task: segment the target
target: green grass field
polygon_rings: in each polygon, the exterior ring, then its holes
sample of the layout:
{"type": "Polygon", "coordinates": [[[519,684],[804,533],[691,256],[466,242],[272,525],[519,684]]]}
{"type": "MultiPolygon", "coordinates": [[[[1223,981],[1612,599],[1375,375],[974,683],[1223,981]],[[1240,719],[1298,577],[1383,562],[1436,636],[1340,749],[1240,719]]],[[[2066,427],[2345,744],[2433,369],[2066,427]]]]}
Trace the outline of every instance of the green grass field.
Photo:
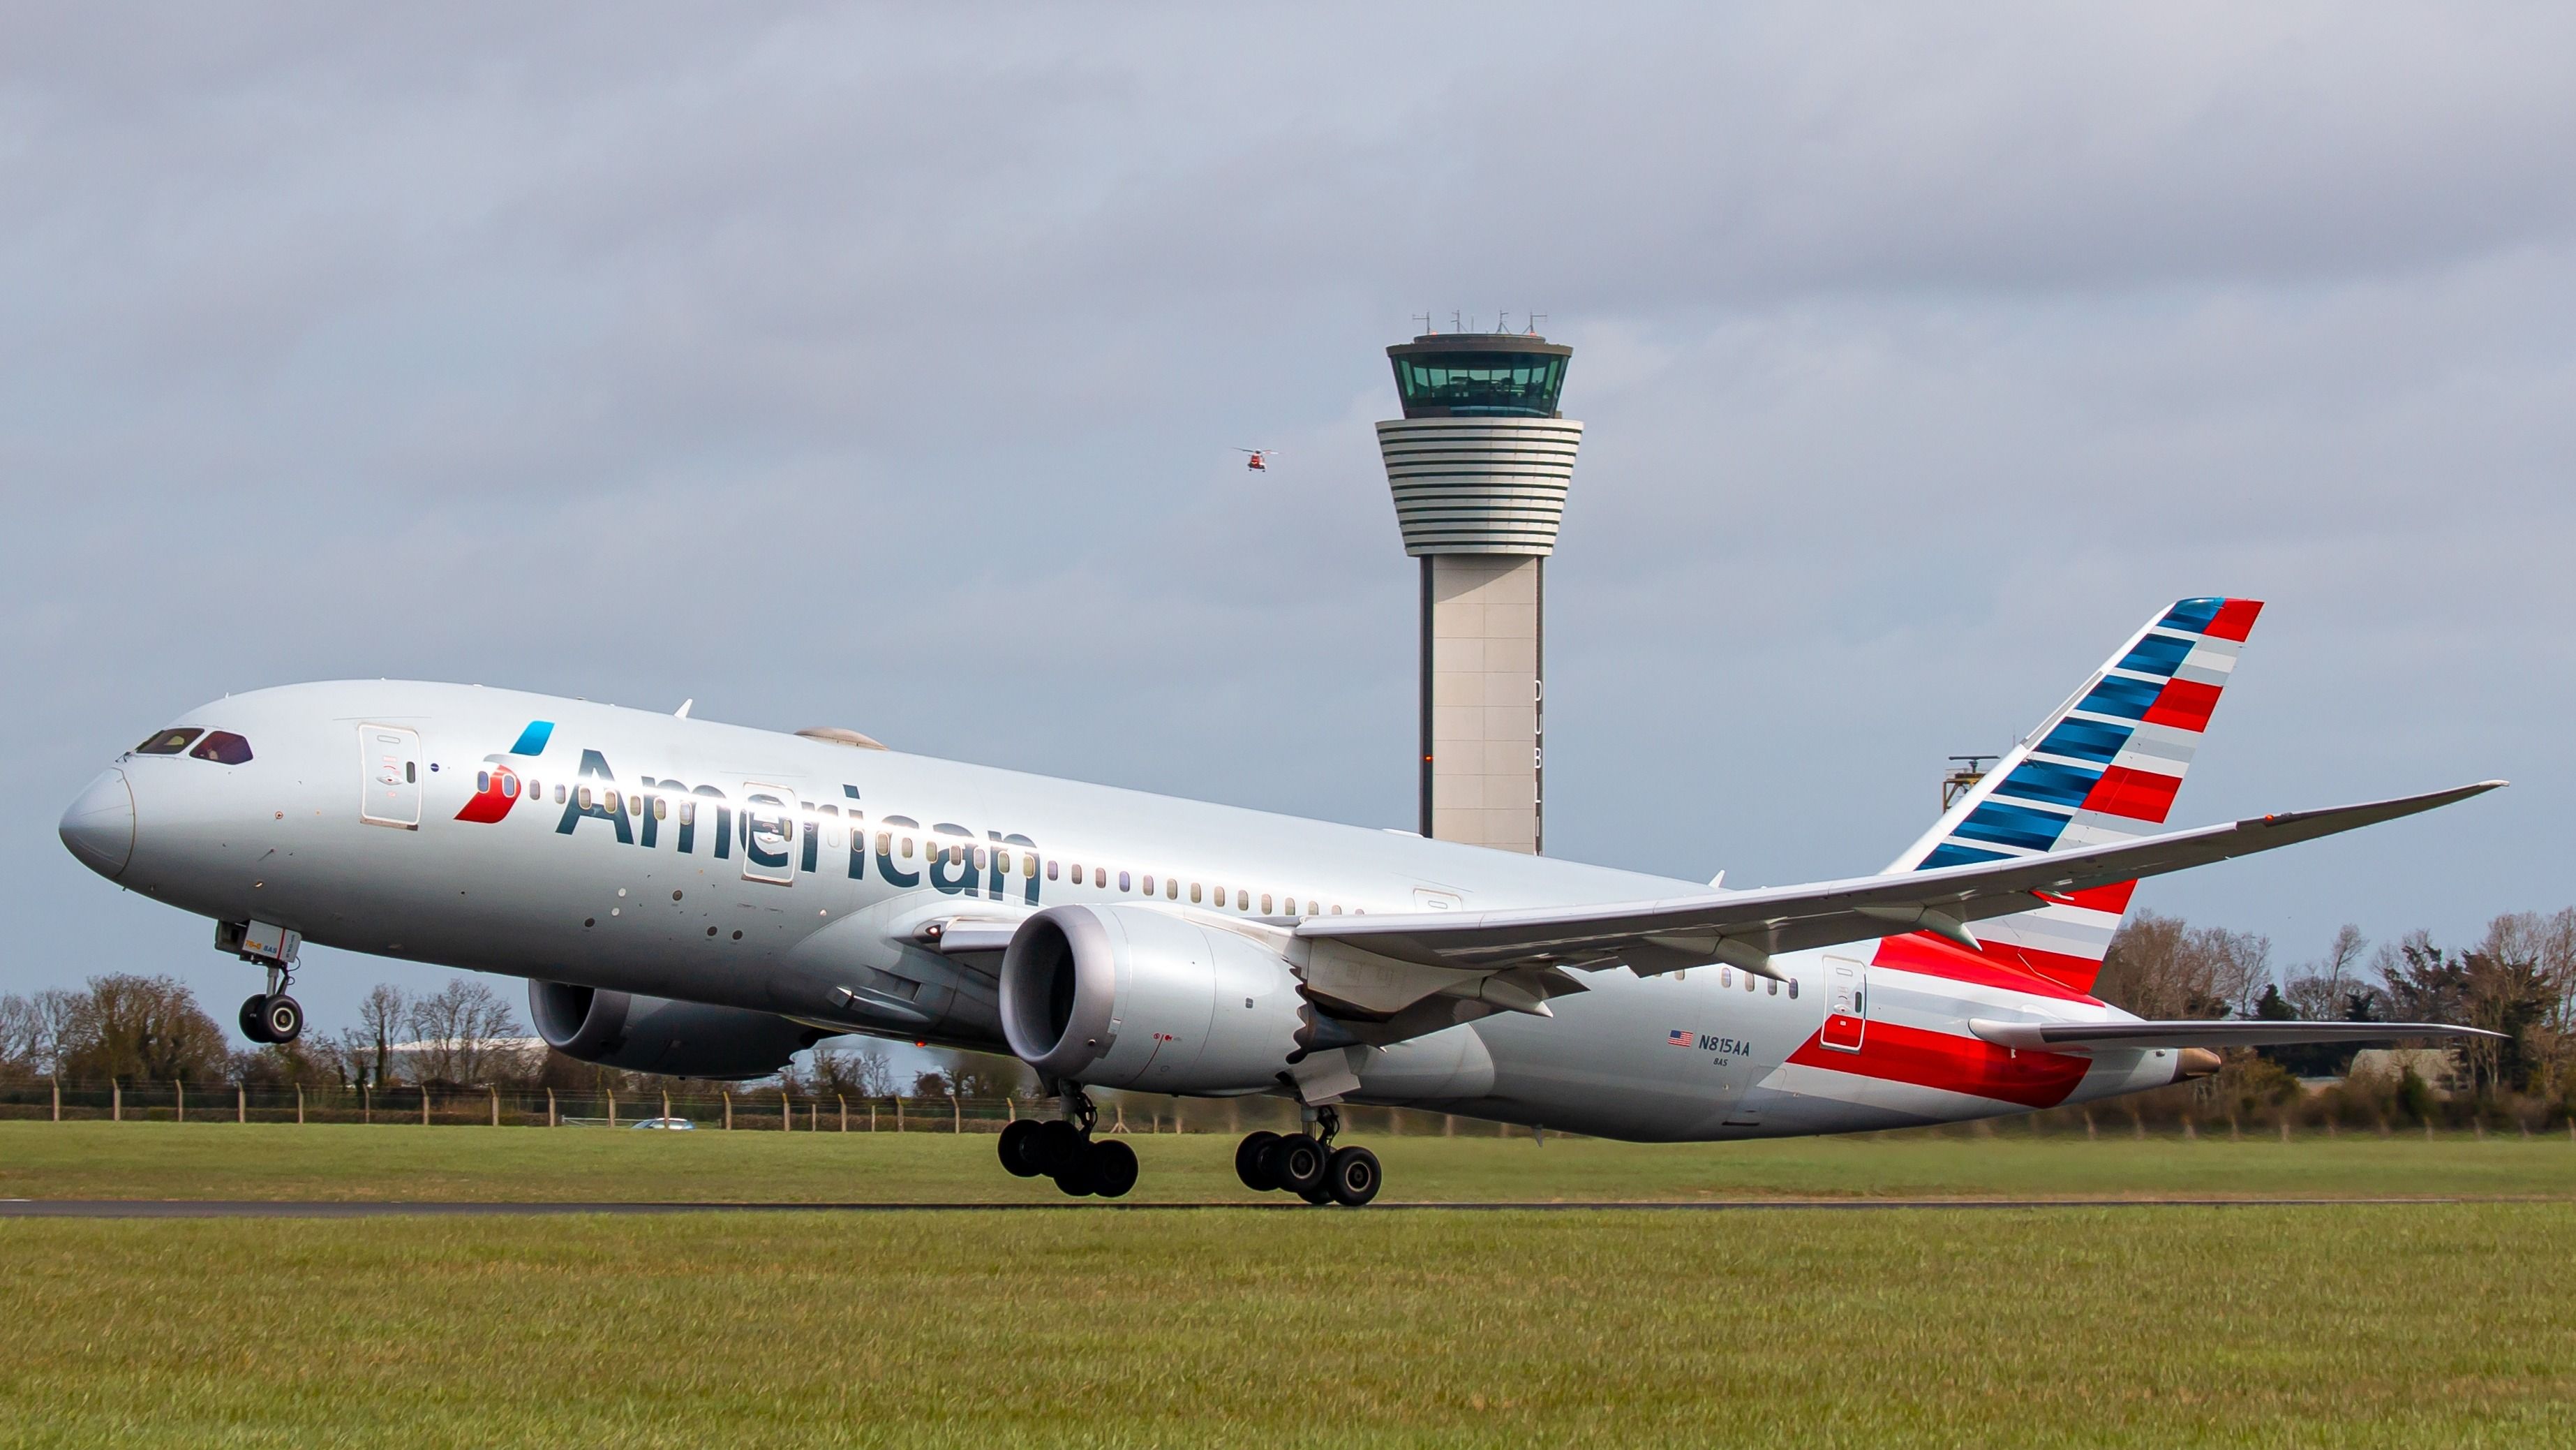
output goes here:
{"type": "MultiPolygon", "coordinates": [[[[0,1197],[818,1202],[1062,1202],[1053,1185],[1002,1174],[989,1135],[895,1134],[664,1133],[574,1129],[0,1121],[0,1197]]],[[[1627,1145],[1595,1140],[1366,1137],[1388,1169],[1388,1201],[1615,1201],[1803,1197],[2576,1197],[2576,1145],[2565,1136],[2347,1135],[2336,1138],[2058,1139],[1891,1136],[1704,1145],[1627,1145]]],[[[1133,1136],[1144,1172],[1131,1202],[1279,1201],[1242,1190],[1231,1172],[1231,1136],[1133,1136]]]]}
{"type": "MultiPolygon", "coordinates": [[[[134,1221],[0,1219],[0,1444],[1222,1445],[1353,1444],[2316,1445],[2576,1443],[2576,1147],[2563,1138],[2371,1137],[2291,1142],[1897,1137],[1672,1148],[1484,1139],[1377,1139],[1402,1199],[2497,1196],[2517,1202],[1716,1212],[968,1212],[134,1221]]],[[[0,1123],[0,1196],[45,1197],[1065,1202],[993,1168],[989,1137],[611,1133],[603,1130],[0,1123]]],[[[1149,1194],[1188,1201],[1239,1199],[1222,1136],[1139,1139],[1149,1194]]]]}
{"type": "Polygon", "coordinates": [[[0,1436],[12,1444],[1219,1445],[1321,1444],[2562,1445],[2576,1432],[2576,1212],[2561,1204],[1658,1213],[1654,1212],[714,1214],[636,1219],[0,1222],[0,1436]]]}

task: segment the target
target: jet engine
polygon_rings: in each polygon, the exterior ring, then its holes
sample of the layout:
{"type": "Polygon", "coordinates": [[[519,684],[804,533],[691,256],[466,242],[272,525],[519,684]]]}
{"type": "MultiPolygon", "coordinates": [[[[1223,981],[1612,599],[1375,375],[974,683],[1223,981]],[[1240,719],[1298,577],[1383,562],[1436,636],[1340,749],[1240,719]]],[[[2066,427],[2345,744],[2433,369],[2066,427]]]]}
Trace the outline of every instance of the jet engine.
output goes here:
{"type": "Polygon", "coordinates": [[[793,1055],[828,1034],[775,1015],[736,1008],[691,1003],[559,983],[531,981],[530,1010],[538,1034],[555,1050],[584,1061],[627,1070],[696,1078],[737,1079],[764,1077],[781,1069],[793,1055]]]}
{"type": "Polygon", "coordinates": [[[1251,939],[1165,911],[1133,906],[1060,905],[1023,921],[1011,939],[1000,968],[1000,1013],[1012,1051],[1044,1075],[1099,1086],[1179,1093],[1238,1093],[1272,1085],[1298,1049],[1302,1002],[1290,964],[1251,939]]]}

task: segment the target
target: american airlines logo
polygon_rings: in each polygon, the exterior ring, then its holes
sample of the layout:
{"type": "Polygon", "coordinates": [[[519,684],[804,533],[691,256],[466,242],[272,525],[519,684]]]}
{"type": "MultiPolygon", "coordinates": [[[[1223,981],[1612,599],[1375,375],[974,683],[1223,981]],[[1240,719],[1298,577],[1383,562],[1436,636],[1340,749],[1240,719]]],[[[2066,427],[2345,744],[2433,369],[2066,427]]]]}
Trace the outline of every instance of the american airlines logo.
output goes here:
{"type": "MultiPolygon", "coordinates": [[[[660,850],[667,827],[670,850],[695,855],[702,845],[715,860],[728,860],[740,849],[747,879],[783,884],[819,870],[825,849],[839,850],[846,831],[848,878],[861,881],[872,873],[898,889],[928,885],[944,893],[1004,900],[1015,883],[1027,905],[1039,904],[1040,884],[1034,840],[1021,833],[986,832],[980,841],[966,826],[890,814],[879,818],[873,852],[856,785],[842,785],[845,802],[807,802],[783,787],[749,785],[738,798],[717,787],[640,775],[632,790],[622,788],[601,751],[582,749],[575,779],[552,787],[562,809],[556,833],[571,836],[584,821],[596,821],[621,845],[660,850]],[[922,838],[918,870],[913,866],[916,833],[922,838]]],[[[542,783],[522,775],[518,767],[546,751],[554,722],[531,721],[508,751],[487,755],[474,792],[455,820],[497,824],[525,798],[541,806],[542,783]]]]}

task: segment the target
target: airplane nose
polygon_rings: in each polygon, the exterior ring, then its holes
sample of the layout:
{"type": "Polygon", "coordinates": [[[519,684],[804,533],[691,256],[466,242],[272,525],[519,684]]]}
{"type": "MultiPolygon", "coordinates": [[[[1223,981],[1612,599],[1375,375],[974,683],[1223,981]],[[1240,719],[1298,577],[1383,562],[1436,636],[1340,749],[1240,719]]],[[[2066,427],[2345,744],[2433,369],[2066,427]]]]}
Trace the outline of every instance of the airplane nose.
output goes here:
{"type": "Polygon", "coordinates": [[[130,787],[122,771],[111,768],[94,779],[62,816],[57,830],[66,847],[86,865],[108,879],[116,879],[128,865],[134,842],[136,816],[130,787]]]}

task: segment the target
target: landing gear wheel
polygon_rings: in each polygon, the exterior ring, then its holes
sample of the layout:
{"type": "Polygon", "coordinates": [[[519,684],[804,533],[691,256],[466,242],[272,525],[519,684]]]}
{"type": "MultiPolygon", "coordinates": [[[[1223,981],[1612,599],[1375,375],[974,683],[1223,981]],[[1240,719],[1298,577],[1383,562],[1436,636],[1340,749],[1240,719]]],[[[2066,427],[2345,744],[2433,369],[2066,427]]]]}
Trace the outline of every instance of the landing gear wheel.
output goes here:
{"type": "Polygon", "coordinates": [[[1090,1166],[1087,1152],[1082,1159],[1051,1175],[1059,1190],[1068,1196],[1075,1197],[1089,1196],[1093,1191],[1090,1180],[1090,1166]]]}
{"type": "Polygon", "coordinates": [[[1247,1189],[1258,1192],[1271,1191],[1276,1187],[1262,1168],[1262,1153],[1281,1136],[1274,1132],[1263,1130],[1251,1133],[1241,1140],[1234,1154],[1234,1165],[1239,1179],[1247,1189]]]}
{"type": "Polygon", "coordinates": [[[300,1036],[305,1020],[299,1003],[282,992],[265,998],[261,1008],[261,1025],[267,1034],[267,1040],[279,1044],[293,1043],[300,1036]]]}
{"type": "Polygon", "coordinates": [[[1091,1192],[1105,1198],[1121,1198],[1135,1186],[1139,1171],[1138,1162],[1131,1148],[1123,1142],[1111,1140],[1091,1144],[1086,1167],[1087,1184],[1091,1192]]]}
{"type": "Polygon", "coordinates": [[[1041,1174],[1059,1177],[1080,1167],[1088,1145],[1086,1137],[1074,1123],[1062,1120],[1049,1120],[1038,1124],[1038,1132],[1030,1141],[1027,1161],[1041,1174]]]}
{"type": "Polygon", "coordinates": [[[1314,1138],[1300,1134],[1282,1136],[1266,1146],[1262,1154],[1262,1168],[1273,1186],[1301,1196],[1324,1185],[1327,1165],[1325,1150],[1314,1138]]]}
{"type": "Polygon", "coordinates": [[[1024,1178],[1040,1176],[1044,1170],[1037,1156],[1043,1125],[1038,1119],[1017,1119],[1006,1126],[999,1137],[998,1152],[1003,1167],[1014,1176],[1024,1178]]]}
{"type": "Polygon", "coordinates": [[[264,995],[255,994],[242,1001],[238,1016],[238,1027],[243,1036],[251,1042],[263,1044],[271,1042],[264,1020],[264,1008],[268,999],[264,995]]]}
{"type": "Polygon", "coordinates": [[[1331,1200],[1353,1208],[1364,1206],[1374,1199],[1382,1185],[1382,1176],[1377,1157],[1365,1147],[1347,1147],[1332,1151],[1328,1160],[1325,1186],[1331,1200]]]}

